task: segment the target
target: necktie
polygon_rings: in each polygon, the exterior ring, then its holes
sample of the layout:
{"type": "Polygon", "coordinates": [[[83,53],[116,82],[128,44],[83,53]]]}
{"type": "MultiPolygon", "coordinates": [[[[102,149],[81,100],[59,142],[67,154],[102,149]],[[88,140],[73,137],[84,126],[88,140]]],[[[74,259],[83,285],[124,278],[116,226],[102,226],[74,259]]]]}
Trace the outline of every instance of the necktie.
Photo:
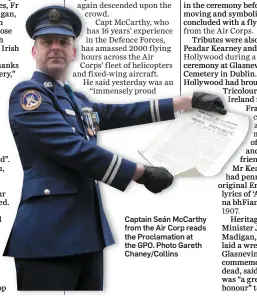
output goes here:
{"type": "Polygon", "coordinates": [[[88,139],[88,136],[86,130],[87,130],[85,126],[83,118],[84,118],[84,116],[83,112],[81,112],[77,103],[73,92],[70,86],[71,85],[66,84],[65,83],[63,87],[64,89],[67,93],[69,97],[71,100],[72,104],[74,107],[76,114],[79,115],[79,120],[80,120],[83,127],[84,132],[87,136],[88,139]]]}
{"type": "Polygon", "coordinates": [[[73,92],[70,86],[71,85],[65,84],[64,85],[64,89],[67,93],[69,97],[70,98],[73,105],[75,109],[76,113],[80,114],[81,112],[80,113],[79,108],[78,106],[73,92]]]}
{"type": "Polygon", "coordinates": [[[71,88],[69,84],[64,84],[64,86],[63,86],[65,90],[68,94],[70,96],[74,97],[74,95],[71,88]]]}

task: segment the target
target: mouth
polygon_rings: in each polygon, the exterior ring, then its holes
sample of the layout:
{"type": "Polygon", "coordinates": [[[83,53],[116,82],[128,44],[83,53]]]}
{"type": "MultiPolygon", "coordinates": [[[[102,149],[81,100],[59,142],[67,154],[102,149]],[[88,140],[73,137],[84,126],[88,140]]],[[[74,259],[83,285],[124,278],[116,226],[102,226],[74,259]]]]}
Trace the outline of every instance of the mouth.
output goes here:
{"type": "Polygon", "coordinates": [[[49,58],[48,59],[48,63],[53,66],[54,66],[54,65],[59,67],[60,66],[65,64],[65,59],[61,57],[51,57],[49,58]]]}
{"type": "Polygon", "coordinates": [[[52,60],[64,60],[64,58],[56,56],[57,57],[50,57],[47,59],[52,60]]]}

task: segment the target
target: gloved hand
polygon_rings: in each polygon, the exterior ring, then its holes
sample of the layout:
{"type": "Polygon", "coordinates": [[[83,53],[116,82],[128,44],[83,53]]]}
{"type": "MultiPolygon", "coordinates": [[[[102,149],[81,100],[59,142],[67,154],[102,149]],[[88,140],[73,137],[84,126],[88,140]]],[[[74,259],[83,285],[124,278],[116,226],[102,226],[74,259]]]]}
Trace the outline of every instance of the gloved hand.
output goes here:
{"type": "Polygon", "coordinates": [[[145,166],[145,171],[143,176],[138,180],[136,182],[140,184],[144,184],[145,187],[150,191],[154,193],[158,193],[167,188],[171,185],[173,181],[173,177],[172,174],[170,174],[168,170],[162,167],[155,167],[145,166]]]}
{"type": "Polygon", "coordinates": [[[192,107],[194,108],[198,108],[207,111],[213,111],[223,115],[224,115],[228,112],[224,109],[224,105],[221,99],[216,95],[211,94],[203,92],[195,92],[193,93],[192,102],[192,107]]]}

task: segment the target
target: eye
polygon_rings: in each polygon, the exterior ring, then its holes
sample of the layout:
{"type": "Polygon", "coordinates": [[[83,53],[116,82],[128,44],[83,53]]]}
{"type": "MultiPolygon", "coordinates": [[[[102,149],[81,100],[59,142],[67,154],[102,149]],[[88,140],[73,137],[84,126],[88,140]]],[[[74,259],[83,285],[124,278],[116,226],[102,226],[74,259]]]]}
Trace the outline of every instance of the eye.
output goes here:
{"type": "Polygon", "coordinates": [[[44,39],[42,43],[48,45],[50,45],[52,42],[53,41],[49,39],[45,39],[45,41],[44,39]]]}
{"type": "Polygon", "coordinates": [[[69,44],[69,40],[63,39],[61,40],[60,41],[61,46],[62,45],[66,45],[69,44]]]}

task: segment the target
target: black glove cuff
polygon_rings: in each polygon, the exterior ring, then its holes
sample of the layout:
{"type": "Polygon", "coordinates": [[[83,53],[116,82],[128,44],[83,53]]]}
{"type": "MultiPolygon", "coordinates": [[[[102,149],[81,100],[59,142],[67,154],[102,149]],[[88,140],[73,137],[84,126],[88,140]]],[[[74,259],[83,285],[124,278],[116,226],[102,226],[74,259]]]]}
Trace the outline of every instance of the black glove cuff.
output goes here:
{"type": "Polygon", "coordinates": [[[149,175],[149,169],[148,171],[149,166],[144,166],[145,170],[145,171],[142,177],[137,180],[136,183],[140,184],[144,184],[147,180],[149,175]]]}
{"type": "Polygon", "coordinates": [[[162,167],[157,167],[145,166],[145,172],[143,176],[137,181],[136,182],[140,184],[142,184],[150,191],[154,193],[158,193],[167,188],[171,185],[173,181],[173,177],[172,174],[170,174],[168,170],[162,167]]]}
{"type": "Polygon", "coordinates": [[[192,103],[191,101],[192,107],[193,108],[197,108],[197,104],[199,92],[193,92],[192,103]]]}

